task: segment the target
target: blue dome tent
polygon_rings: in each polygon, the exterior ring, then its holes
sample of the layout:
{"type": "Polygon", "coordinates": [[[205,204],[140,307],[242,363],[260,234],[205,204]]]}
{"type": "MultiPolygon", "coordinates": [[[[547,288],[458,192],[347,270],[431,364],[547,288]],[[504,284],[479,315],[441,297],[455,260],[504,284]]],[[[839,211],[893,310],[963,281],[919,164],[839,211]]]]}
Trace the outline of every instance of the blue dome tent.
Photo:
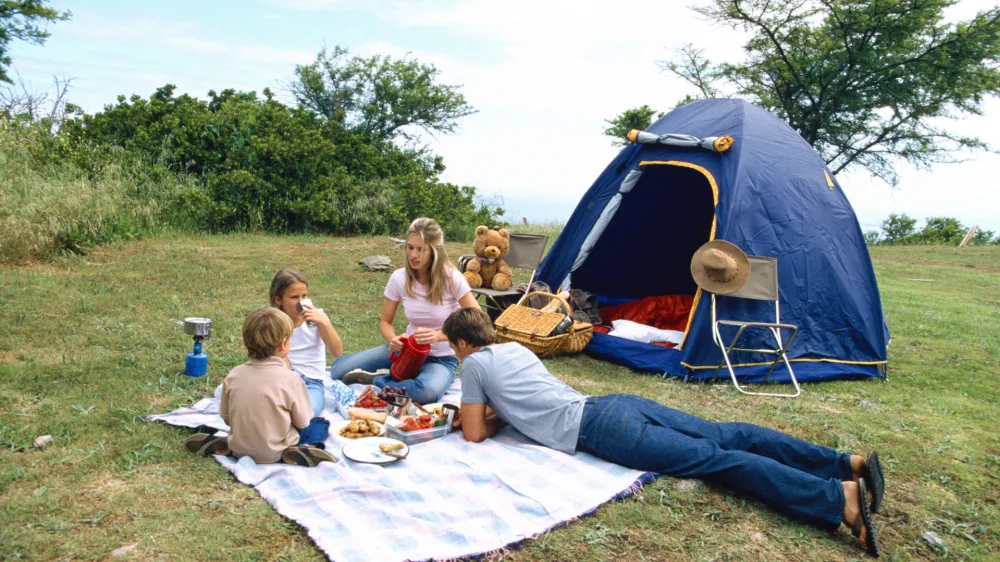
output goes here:
{"type": "MultiPolygon", "coordinates": [[[[787,352],[800,382],[885,376],[886,348],[889,338],[873,267],[861,228],[849,202],[822,159],[789,125],[767,112],[742,100],[715,99],[693,102],[671,112],[639,134],[639,141],[624,148],[589,188],[538,270],[538,278],[554,287],[567,285],[596,294],[601,302],[612,304],[663,295],[690,295],[694,298],[681,346],[672,349],[596,333],[586,352],[635,369],[705,380],[713,376],[722,356],[712,339],[710,300],[695,284],[689,269],[694,251],[708,240],[723,239],[738,245],[746,254],[778,258],[781,321],[797,325],[800,331],[787,352]]],[[[723,298],[719,302],[719,316],[765,321],[768,308],[763,303],[723,298]]],[[[744,353],[733,356],[736,374],[742,382],[760,382],[770,365],[768,358],[744,353]]],[[[770,381],[788,382],[788,371],[781,365],[771,376],[770,381]]]]}

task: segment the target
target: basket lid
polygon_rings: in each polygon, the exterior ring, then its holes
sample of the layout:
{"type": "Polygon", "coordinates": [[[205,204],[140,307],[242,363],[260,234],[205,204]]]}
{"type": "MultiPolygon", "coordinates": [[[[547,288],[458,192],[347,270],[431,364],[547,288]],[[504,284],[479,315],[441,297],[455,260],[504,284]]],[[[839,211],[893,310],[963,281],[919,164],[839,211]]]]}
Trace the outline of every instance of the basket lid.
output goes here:
{"type": "Polygon", "coordinates": [[[498,330],[512,330],[527,333],[533,333],[542,336],[546,336],[552,332],[567,315],[556,312],[548,312],[530,308],[520,305],[512,305],[503,311],[494,323],[498,330]]]}

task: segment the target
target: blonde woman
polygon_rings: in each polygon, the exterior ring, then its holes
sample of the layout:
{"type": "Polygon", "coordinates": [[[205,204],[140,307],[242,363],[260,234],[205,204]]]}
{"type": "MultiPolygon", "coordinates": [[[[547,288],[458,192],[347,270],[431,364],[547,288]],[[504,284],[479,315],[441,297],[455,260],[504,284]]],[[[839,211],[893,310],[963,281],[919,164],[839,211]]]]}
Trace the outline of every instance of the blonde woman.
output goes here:
{"type": "Polygon", "coordinates": [[[384,292],[386,298],[379,324],[380,332],[387,344],[346,356],[336,361],[331,368],[331,377],[347,384],[359,383],[404,388],[411,399],[422,404],[437,402],[455,379],[459,362],[441,330],[445,320],[453,312],[463,307],[480,307],[464,277],[449,261],[444,248],[444,235],[437,222],[429,218],[418,218],[412,222],[408,230],[405,247],[406,265],[391,275],[384,292]],[[404,335],[414,338],[418,343],[430,345],[431,350],[418,375],[412,379],[397,382],[391,375],[376,377],[372,371],[390,368],[389,355],[402,349],[401,335],[395,333],[393,322],[401,302],[408,324],[404,335]]]}

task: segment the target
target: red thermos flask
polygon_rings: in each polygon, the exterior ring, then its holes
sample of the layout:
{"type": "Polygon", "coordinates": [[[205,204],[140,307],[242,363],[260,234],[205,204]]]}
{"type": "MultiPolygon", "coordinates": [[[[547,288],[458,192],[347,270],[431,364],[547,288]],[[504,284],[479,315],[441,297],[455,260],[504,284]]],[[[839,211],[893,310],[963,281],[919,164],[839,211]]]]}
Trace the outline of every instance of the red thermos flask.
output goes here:
{"type": "Polygon", "coordinates": [[[397,353],[390,354],[390,360],[393,364],[390,370],[391,375],[398,381],[408,380],[414,378],[419,372],[422,365],[430,351],[430,346],[426,344],[421,344],[411,337],[404,336],[400,338],[403,344],[403,348],[397,353]]]}

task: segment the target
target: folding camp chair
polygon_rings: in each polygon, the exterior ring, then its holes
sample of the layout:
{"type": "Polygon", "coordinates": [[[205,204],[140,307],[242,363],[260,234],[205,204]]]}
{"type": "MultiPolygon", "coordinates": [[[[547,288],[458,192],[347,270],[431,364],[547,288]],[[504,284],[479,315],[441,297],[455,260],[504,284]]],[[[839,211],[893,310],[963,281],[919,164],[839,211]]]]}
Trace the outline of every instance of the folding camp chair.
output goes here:
{"type": "Polygon", "coordinates": [[[777,262],[775,258],[748,256],[751,266],[749,280],[738,291],[724,295],[711,294],[713,340],[722,352],[723,358],[718,365],[712,380],[717,378],[723,365],[727,367],[733,383],[739,392],[750,395],[788,397],[793,398],[800,395],[801,390],[785,352],[797,334],[798,326],[781,323],[780,319],[777,262]],[[735,374],[729,355],[732,351],[772,354],[776,356],[763,380],[765,384],[780,360],[784,362],[795,390],[794,394],[757,392],[750,392],[741,387],[735,374]],[[748,299],[760,301],[771,301],[774,305],[774,322],[766,322],[727,320],[717,319],[717,301],[719,297],[748,299]],[[777,345],[775,349],[759,349],[734,347],[747,328],[765,328],[773,337],[777,345]],[[724,345],[719,329],[720,325],[739,327],[728,347],[724,345]],[[792,333],[783,344],[780,330],[787,330],[792,333]]]}
{"type": "MultiPolygon", "coordinates": [[[[531,270],[531,276],[527,286],[530,287],[534,280],[537,268],[542,258],[549,236],[528,234],[511,234],[509,240],[509,251],[504,260],[512,269],[531,270]]],[[[512,288],[505,291],[500,291],[487,288],[479,288],[471,289],[477,298],[484,297],[487,311],[493,319],[508,306],[515,303],[520,303],[526,293],[512,288]],[[512,297],[519,297],[516,301],[512,297]]],[[[462,256],[459,260],[459,270],[464,272],[466,264],[476,256],[462,256]]]]}

